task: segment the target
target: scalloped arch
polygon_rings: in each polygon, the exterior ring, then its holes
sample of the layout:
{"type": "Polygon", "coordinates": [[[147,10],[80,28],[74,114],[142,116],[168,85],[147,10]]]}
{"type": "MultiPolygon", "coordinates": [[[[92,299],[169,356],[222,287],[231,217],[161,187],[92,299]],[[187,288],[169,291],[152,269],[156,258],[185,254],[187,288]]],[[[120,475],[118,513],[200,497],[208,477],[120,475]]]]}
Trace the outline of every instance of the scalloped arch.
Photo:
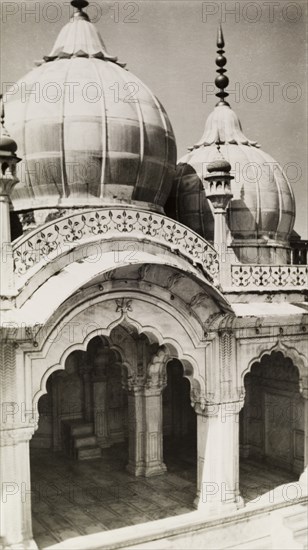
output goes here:
{"type": "MultiPolygon", "coordinates": [[[[200,382],[195,376],[199,371],[196,360],[190,355],[184,353],[181,345],[175,340],[169,337],[164,338],[158,329],[148,326],[142,327],[141,324],[126,315],[122,316],[117,320],[112,322],[105,328],[96,329],[86,334],[83,340],[78,341],[67,347],[56,362],[46,370],[41,378],[39,390],[35,392],[32,402],[33,410],[37,410],[39,400],[41,396],[47,393],[47,382],[49,377],[55,372],[59,370],[65,370],[65,363],[70,354],[75,351],[82,351],[86,352],[89,342],[97,336],[107,337],[109,341],[113,329],[119,327],[125,318],[126,323],[137,330],[138,335],[145,334],[150,343],[155,342],[168,348],[170,359],[175,358],[179,359],[183,366],[183,375],[190,380],[191,390],[196,389],[200,391],[201,386],[200,382]]],[[[128,372],[132,372],[132,366],[130,362],[125,359],[123,349],[119,346],[111,342],[110,348],[115,350],[120,354],[122,361],[122,365],[127,368],[128,372]]]]}
{"type": "Polygon", "coordinates": [[[285,358],[288,358],[292,360],[293,364],[299,370],[300,391],[302,391],[302,381],[308,379],[307,358],[295,348],[287,345],[280,341],[278,341],[270,348],[260,350],[258,354],[253,357],[249,362],[247,367],[241,374],[241,381],[244,388],[244,379],[245,375],[249,373],[254,363],[259,363],[265,355],[270,355],[276,352],[281,352],[285,358]]]}

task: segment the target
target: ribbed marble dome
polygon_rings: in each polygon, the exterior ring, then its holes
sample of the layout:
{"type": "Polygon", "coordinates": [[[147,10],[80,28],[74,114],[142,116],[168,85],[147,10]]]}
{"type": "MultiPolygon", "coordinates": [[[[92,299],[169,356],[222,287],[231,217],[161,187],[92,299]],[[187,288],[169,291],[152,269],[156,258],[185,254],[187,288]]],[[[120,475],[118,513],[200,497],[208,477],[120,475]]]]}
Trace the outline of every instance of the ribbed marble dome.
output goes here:
{"type": "Polygon", "coordinates": [[[9,131],[18,144],[19,153],[22,158],[19,168],[19,182],[11,198],[16,211],[33,208],[75,207],[97,205],[107,203],[140,201],[156,208],[163,207],[170,191],[176,162],[176,147],[173,131],[165,111],[151,91],[135,76],[123,68],[116,57],[109,55],[99,34],[85,12],[79,9],[68,24],[62,29],[51,52],[38,67],[34,69],[17,83],[18,92],[9,94],[6,99],[6,124],[9,131]]]}
{"type": "Polygon", "coordinates": [[[168,202],[168,213],[207,239],[213,241],[214,222],[211,207],[205,195],[203,179],[208,175],[207,165],[217,158],[217,145],[219,144],[222,155],[231,165],[231,174],[235,177],[230,186],[233,194],[228,211],[228,221],[232,236],[236,239],[258,239],[263,238],[286,242],[293,228],[295,216],[295,201],[291,187],[282,169],[273,158],[261,150],[258,144],[246,138],[242,131],[241,125],[237,116],[227,104],[220,103],[207,119],[203,136],[178,163],[171,196],[168,202]]]}

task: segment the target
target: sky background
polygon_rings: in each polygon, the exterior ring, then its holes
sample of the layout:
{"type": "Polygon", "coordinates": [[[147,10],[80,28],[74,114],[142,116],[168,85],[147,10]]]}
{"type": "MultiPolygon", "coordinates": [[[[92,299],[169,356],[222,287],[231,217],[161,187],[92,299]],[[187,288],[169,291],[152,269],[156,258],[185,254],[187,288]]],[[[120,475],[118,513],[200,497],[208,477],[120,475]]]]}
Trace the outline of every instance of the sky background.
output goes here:
{"type": "MultiPolygon", "coordinates": [[[[307,164],[307,112],[305,39],[307,26],[306,1],[277,0],[272,2],[263,0],[245,1],[154,0],[106,2],[96,0],[87,9],[100,32],[109,52],[128,64],[127,68],[149,86],[165,107],[171,121],[176,136],[179,158],[201,137],[206,119],[216,103],[214,95],[204,94],[205,86],[215,80],[216,35],[218,23],[222,22],[225,38],[228,75],[230,80],[229,90],[238,92],[230,95],[229,102],[240,118],[245,135],[250,139],[258,141],[264,150],[286,168],[296,196],[297,214],[295,228],[303,238],[308,238],[307,212],[308,208],[307,164]]],[[[1,83],[15,82],[33,68],[34,62],[49,53],[61,28],[69,19],[70,9],[69,2],[47,0],[20,2],[6,2],[1,0],[1,83]]]]}

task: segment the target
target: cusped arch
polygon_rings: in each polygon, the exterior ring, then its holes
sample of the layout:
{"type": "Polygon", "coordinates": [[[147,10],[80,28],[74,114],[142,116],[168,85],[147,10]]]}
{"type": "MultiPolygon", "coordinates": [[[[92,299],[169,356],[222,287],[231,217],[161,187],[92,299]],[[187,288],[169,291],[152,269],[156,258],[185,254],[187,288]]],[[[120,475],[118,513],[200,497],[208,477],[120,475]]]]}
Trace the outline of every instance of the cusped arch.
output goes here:
{"type": "Polygon", "coordinates": [[[265,348],[259,349],[259,353],[253,356],[250,360],[245,370],[242,371],[241,376],[241,384],[244,389],[244,379],[246,374],[250,373],[252,368],[255,363],[261,363],[263,357],[271,355],[278,352],[282,353],[285,359],[290,359],[295,367],[298,369],[299,377],[299,389],[302,394],[303,388],[307,388],[308,384],[308,370],[307,359],[304,354],[300,353],[296,348],[292,346],[288,346],[279,340],[276,344],[269,348],[265,348]]]}
{"type": "MultiPolygon", "coordinates": [[[[157,328],[153,332],[152,327],[147,326],[143,327],[135,320],[124,316],[127,324],[137,331],[138,335],[144,334],[148,339],[150,343],[155,342],[160,346],[164,346],[168,351],[168,357],[173,358],[177,358],[183,365],[184,376],[189,379],[192,391],[200,392],[204,385],[204,377],[200,376],[198,365],[195,359],[192,355],[184,353],[181,344],[172,338],[164,338],[157,328]]],[[[60,354],[58,360],[44,371],[39,383],[39,389],[34,392],[32,403],[33,411],[37,411],[39,398],[47,393],[47,382],[50,376],[56,371],[65,370],[66,359],[75,351],[82,351],[86,352],[89,344],[96,336],[101,336],[110,340],[110,336],[114,328],[120,327],[123,320],[123,316],[116,322],[110,323],[107,327],[94,330],[86,334],[83,340],[72,343],[60,354]]],[[[122,366],[126,368],[129,375],[133,373],[133,366],[126,358],[121,346],[111,342],[109,348],[120,354],[122,366]]],[[[35,355],[35,351],[32,355],[35,355]]]]}
{"type": "MultiPolygon", "coordinates": [[[[53,373],[57,371],[65,371],[66,363],[67,359],[73,352],[78,351],[88,352],[87,351],[89,343],[97,336],[102,336],[108,338],[109,334],[105,329],[101,329],[101,331],[97,330],[86,336],[85,340],[73,344],[64,351],[59,358],[59,361],[55,363],[46,370],[41,378],[39,390],[34,393],[32,403],[34,411],[37,411],[38,403],[39,399],[45,394],[47,393],[47,384],[48,380],[53,373]]],[[[112,343],[108,348],[112,351],[116,351],[120,355],[122,366],[127,369],[128,373],[132,372],[132,364],[124,357],[122,347],[112,343]]]]}

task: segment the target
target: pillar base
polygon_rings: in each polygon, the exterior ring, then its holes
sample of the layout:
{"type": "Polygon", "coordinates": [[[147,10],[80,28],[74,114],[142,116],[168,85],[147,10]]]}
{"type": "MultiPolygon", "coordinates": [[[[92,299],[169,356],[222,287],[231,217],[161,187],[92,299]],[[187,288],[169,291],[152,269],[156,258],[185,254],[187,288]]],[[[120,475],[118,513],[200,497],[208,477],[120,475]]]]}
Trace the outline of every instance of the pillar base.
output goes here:
{"type": "Polygon", "coordinates": [[[204,502],[200,496],[197,496],[194,502],[194,507],[201,513],[203,517],[210,518],[220,516],[226,516],[229,514],[231,514],[244,507],[244,499],[240,496],[236,497],[236,500],[232,501],[224,501],[208,502],[204,502]]]}
{"type": "Polygon", "coordinates": [[[248,458],[250,453],[250,445],[244,444],[246,445],[240,445],[240,451],[239,453],[241,458],[248,458]]]}
{"type": "Polygon", "coordinates": [[[105,437],[101,438],[97,437],[97,443],[99,447],[103,449],[103,448],[107,448],[111,447],[113,443],[111,439],[107,437],[105,437]]]}
{"type": "Polygon", "coordinates": [[[126,465],[126,470],[127,472],[135,477],[139,477],[144,475],[144,464],[130,464],[130,463],[126,465]]]}
{"type": "Polygon", "coordinates": [[[141,477],[139,476],[148,477],[152,477],[162,475],[166,473],[167,469],[166,465],[164,463],[160,463],[160,464],[149,465],[141,464],[137,465],[131,464],[127,464],[126,468],[127,472],[136,477],[141,477]]]}
{"type": "Polygon", "coordinates": [[[158,464],[157,464],[145,466],[145,470],[144,475],[146,477],[150,477],[162,475],[166,473],[167,472],[167,468],[165,464],[164,463],[160,463],[158,464]]]}
{"type": "Polygon", "coordinates": [[[3,549],[4,550],[38,550],[38,547],[34,539],[30,539],[26,541],[23,541],[18,543],[6,544],[5,541],[2,541],[0,536],[0,543],[2,543],[1,549],[2,547],[3,549]]]}
{"type": "Polygon", "coordinates": [[[303,491],[302,496],[304,496],[308,495],[308,468],[305,468],[304,472],[301,475],[299,479],[299,483],[302,490],[303,491]]]}

